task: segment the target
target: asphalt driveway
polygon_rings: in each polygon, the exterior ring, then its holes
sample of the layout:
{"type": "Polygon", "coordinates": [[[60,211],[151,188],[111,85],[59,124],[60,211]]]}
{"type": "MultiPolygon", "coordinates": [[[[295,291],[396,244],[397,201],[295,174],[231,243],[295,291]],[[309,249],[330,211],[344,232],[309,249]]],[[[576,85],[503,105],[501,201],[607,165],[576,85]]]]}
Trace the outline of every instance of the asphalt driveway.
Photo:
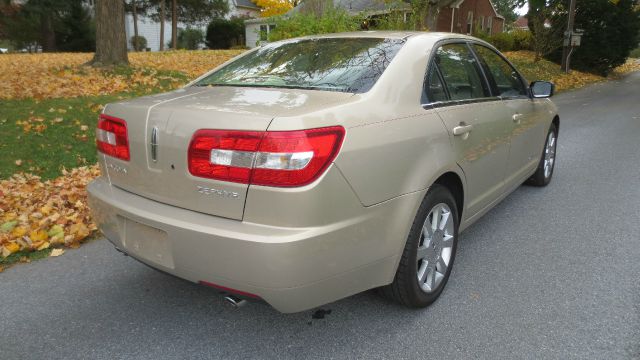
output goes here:
{"type": "Polygon", "coordinates": [[[556,173],[548,188],[521,187],[462,235],[452,277],[441,298],[429,309],[411,310],[389,303],[370,291],[322,307],[332,312],[321,319],[312,319],[312,311],[285,315],[257,302],[233,311],[214,290],[166,276],[116,252],[107,241],[97,240],[57,257],[11,268],[0,274],[0,359],[78,359],[299,358],[353,358],[434,359],[438,358],[619,359],[640,359],[640,72],[621,80],[599,84],[553,98],[562,111],[556,173]]]}

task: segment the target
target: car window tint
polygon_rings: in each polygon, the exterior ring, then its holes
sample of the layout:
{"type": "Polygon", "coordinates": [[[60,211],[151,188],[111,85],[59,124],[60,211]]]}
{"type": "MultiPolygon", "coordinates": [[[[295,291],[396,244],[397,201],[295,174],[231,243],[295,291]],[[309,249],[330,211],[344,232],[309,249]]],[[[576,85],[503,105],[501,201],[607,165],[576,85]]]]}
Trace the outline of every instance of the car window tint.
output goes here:
{"type": "Polygon", "coordinates": [[[446,101],[447,97],[444,86],[437,72],[436,64],[431,64],[425,85],[423,93],[423,104],[437,102],[442,101],[446,101]]]}
{"type": "Polygon", "coordinates": [[[488,96],[488,91],[483,80],[480,75],[477,61],[469,49],[465,44],[451,44],[440,47],[437,51],[435,58],[436,63],[441,71],[447,89],[452,100],[461,100],[479,98],[488,96]]]}
{"type": "Polygon", "coordinates": [[[484,69],[491,74],[493,79],[492,86],[499,91],[497,95],[507,97],[526,95],[526,89],[520,77],[514,68],[494,51],[484,46],[474,45],[474,49],[483,62],[484,69]]]}

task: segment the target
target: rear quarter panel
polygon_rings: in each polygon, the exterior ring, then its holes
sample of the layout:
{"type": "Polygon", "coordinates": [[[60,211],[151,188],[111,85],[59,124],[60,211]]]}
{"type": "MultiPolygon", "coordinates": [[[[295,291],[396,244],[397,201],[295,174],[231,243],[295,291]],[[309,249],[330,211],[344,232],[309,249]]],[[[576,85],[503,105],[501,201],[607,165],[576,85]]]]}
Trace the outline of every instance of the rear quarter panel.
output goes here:
{"type": "Polygon", "coordinates": [[[295,117],[277,117],[270,126],[268,130],[288,130],[336,125],[343,125],[347,131],[343,146],[335,162],[364,206],[371,206],[399,196],[427,188],[438,176],[447,171],[460,172],[456,165],[447,131],[438,114],[433,110],[425,110],[420,103],[422,88],[430,50],[435,42],[433,38],[417,36],[409,38],[372,89],[366,93],[356,95],[354,101],[339,107],[295,117]]]}

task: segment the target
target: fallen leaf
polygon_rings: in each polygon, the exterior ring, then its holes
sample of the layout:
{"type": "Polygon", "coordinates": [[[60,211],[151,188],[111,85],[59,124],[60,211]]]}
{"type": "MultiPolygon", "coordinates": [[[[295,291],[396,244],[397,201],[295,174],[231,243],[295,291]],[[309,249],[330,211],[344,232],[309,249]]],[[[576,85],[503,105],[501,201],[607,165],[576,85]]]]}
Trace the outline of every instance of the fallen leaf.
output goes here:
{"type": "Polygon", "coordinates": [[[5,245],[4,246],[4,247],[9,253],[10,254],[14,253],[20,250],[20,246],[18,244],[14,243],[9,243],[5,245]]]}
{"type": "Polygon", "coordinates": [[[31,231],[29,234],[29,238],[34,242],[39,242],[48,240],[49,237],[47,232],[43,230],[39,230],[35,231],[31,231]]]}
{"type": "Polygon", "coordinates": [[[35,249],[39,251],[42,250],[49,248],[50,244],[51,243],[44,241],[46,242],[44,242],[35,249]]]}
{"type": "Polygon", "coordinates": [[[65,253],[64,249],[58,248],[55,249],[53,249],[50,254],[51,257],[57,257],[65,253]]]}
{"type": "Polygon", "coordinates": [[[23,236],[27,233],[27,228],[26,228],[23,226],[17,226],[19,227],[15,227],[11,232],[12,237],[17,238],[19,238],[23,236]]]}
{"type": "Polygon", "coordinates": [[[15,161],[15,163],[17,166],[21,166],[23,162],[21,159],[19,159],[15,161]]]}
{"type": "Polygon", "coordinates": [[[7,233],[11,231],[16,226],[18,222],[14,220],[15,221],[10,221],[3,223],[5,224],[0,225],[0,232],[7,233]]]}

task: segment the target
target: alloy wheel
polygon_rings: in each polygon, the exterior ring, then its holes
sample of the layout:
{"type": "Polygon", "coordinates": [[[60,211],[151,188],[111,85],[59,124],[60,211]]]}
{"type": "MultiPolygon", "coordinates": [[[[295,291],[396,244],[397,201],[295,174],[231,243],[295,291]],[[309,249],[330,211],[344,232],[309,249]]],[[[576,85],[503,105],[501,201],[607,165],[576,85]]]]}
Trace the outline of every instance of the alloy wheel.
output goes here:
{"type": "Polygon", "coordinates": [[[555,160],[556,146],[556,139],[555,132],[551,131],[550,130],[547,140],[544,156],[544,161],[543,165],[544,171],[544,175],[545,179],[550,177],[553,170],[555,160]]]}
{"type": "Polygon", "coordinates": [[[434,206],[430,211],[426,219],[421,232],[417,252],[417,277],[420,288],[426,293],[431,293],[435,291],[445,277],[451,261],[452,255],[452,249],[454,241],[454,223],[453,214],[448,205],[443,202],[434,206]]]}

